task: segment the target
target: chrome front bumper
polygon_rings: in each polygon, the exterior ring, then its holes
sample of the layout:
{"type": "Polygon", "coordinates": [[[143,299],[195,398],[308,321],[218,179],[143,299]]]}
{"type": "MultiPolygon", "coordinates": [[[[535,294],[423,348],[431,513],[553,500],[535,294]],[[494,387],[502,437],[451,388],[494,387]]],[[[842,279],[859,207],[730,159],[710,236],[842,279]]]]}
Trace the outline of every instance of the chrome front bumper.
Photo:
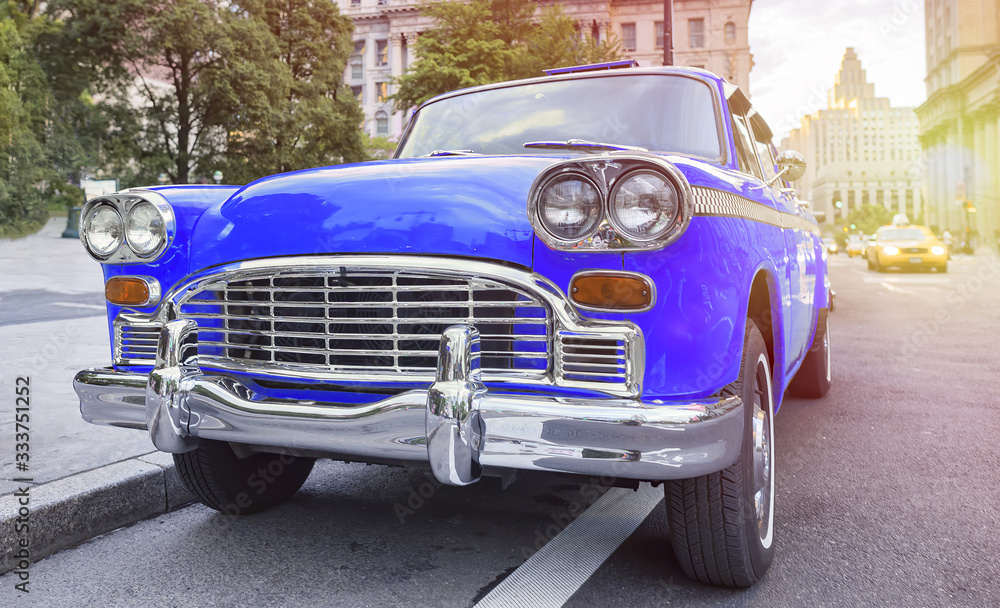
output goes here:
{"type": "Polygon", "coordinates": [[[269,399],[231,377],[202,374],[189,352],[196,325],[191,321],[170,321],[161,332],[155,368],[148,376],[109,369],[81,371],[74,380],[84,420],[97,424],[148,430],[157,449],[178,454],[195,449],[202,438],[269,448],[326,454],[351,460],[378,462],[427,463],[442,484],[465,485],[477,481],[484,470],[511,469],[537,470],[652,481],[695,477],[721,470],[737,460],[743,435],[743,403],[735,396],[677,402],[644,403],[630,399],[570,399],[530,393],[490,393],[480,380],[478,332],[470,326],[453,326],[443,334],[436,381],[426,390],[411,390],[371,404],[347,405],[269,399]]]}

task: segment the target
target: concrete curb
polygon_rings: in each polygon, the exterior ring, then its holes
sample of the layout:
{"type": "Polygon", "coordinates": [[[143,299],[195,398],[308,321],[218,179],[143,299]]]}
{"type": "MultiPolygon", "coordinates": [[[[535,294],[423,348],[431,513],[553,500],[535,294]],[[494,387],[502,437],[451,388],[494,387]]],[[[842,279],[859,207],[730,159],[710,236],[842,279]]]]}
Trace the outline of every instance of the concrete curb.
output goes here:
{"type": "Polygon", "coordinates": [[[0,560],[0,574],[15,569],[21,559],[17,555],[23,540],[28,540],[29,561],[33,563],[42,558],[123,526],[176,509],[193,501],[194,497],[188,492],[175,469],[170,454],[155,452],[28,488],[28,528],[17,527],[21,506],[18,495],[7,495],[0,499],[0,547],[4,548],[0,560]]]}

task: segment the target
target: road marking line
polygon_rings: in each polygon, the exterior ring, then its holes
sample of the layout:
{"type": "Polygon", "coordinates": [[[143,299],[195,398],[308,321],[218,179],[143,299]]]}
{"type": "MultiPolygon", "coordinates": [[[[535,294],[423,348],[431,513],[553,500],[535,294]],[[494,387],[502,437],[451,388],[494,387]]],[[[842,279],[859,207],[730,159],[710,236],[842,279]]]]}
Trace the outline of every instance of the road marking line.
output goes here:
{"type": "Polygon", "coordinates": [[[549,607],[560,608],[638,527],[663,498],[662,490],[643,483],[637,491],[612,488],[527,560],[476,604],[474,608],[501,608],[513,606],[549,607]]]}
{"type": "Polygon", "coordinates": [[[106,307],[101,305],[83,304],[79,303],[61,302],[54,302],[53,305],[58,306],[74,308],[78,308],[91,309],[105,311],[106,307]]]}
{"type": "Polygon", "coordinates": [[[900,293],[907,294],[911,294],[914,292],[907,290],[903,289],[893,286],[890,282],[884,281],[880,284],[887,289],[893,291],[900,293]]]}

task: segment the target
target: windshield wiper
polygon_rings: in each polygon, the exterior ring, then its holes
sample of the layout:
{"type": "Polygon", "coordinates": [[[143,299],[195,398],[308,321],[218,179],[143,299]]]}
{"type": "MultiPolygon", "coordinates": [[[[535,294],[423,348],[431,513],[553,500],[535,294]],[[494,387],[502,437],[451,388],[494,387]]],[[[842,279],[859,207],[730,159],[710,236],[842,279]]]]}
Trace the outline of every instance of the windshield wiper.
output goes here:
{"type": "Polygon", "coordinates": [[[564,141],[541,141],[524,143],[523,147],[528,148],[551,149],[572,149],[595,150],[609,150],[613,151],[622,150],[647,152],[647,148],[618,144],[604,143],[578,139],[571,139],[564,141]]]}
{"type": "Polygon", "coordinates": [[[430,153],[422,156],[427,157],[453,156],[457,156],[480,155],[470,150],[435,150],[430,153]]]}

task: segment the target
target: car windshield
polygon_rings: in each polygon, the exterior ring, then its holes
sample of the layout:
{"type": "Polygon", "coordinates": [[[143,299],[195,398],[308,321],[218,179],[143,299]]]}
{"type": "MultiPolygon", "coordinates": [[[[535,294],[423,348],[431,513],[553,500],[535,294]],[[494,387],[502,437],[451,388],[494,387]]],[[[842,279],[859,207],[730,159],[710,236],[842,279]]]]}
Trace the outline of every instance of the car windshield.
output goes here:
{"type": "Polygon", "coordinates": [[[924,240],[926,237],[922,230],[915,228],[909,229],[898,229],[886,230],[881,233],[878,240],[885,241],[912,240],[924,240]]]}
{"type": "MultiPolygon", "coordinates": [[[[468,150],[480,154],[566,154],[566,148],[525,148],[524,143],[581,140],[645,148],[650,151],[681,153],[716,160],[722,157],[713,91],[706,83],[682,76],[645,74],[559,80],[492,89],[446,98],[428,105],[419,111],[398,155],[403,158],[429,155],[436,150],[468,150]]],[[[586,154],[594,150],[580,149],[586,154]]]]}

